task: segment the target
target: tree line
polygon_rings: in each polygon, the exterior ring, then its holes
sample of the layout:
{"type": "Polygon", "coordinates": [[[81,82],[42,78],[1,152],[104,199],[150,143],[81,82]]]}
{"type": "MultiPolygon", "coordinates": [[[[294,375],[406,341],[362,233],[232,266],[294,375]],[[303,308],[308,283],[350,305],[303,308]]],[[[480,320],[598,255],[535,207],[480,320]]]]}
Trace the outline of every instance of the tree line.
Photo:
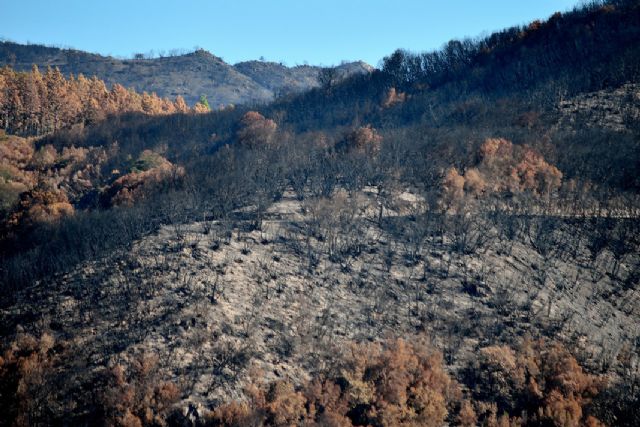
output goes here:
{"type": "Polygon", "coordinates": [[[49,67],[43,74],[35,64],[30,72],[18,72],[7,66],[0,69],[0,128],[9,133],[20,135],[42,135],[75,125],[83,126],[98,123],[110,115],[135,112],[153,115],[210,111],[205,100],[190,108],[180,95],[174,101],[146,92],[139,93],[132,89],[128,89],[119,84],[115,84],[109,90],[105,82],[95,76],[88,78],[83,75],[64,77],[58,68],[49,67]]]}

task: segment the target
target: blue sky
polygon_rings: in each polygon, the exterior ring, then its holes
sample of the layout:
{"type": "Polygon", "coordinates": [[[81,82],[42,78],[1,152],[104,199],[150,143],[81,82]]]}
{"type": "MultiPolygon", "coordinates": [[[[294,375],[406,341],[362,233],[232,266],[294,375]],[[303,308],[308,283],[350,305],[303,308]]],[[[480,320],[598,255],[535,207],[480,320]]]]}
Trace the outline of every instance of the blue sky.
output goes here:
{"type": "Polygon", "coordinates": [[[362,59],[375,66],[380,59],[398,48],[420,51],[436,49],[450,39],[483,35],[502,28],[549,16],[556,11],[565,11],[577,4],[576,0],[256,0],[0,0],[1,27],[0,37],[23,43],[27,42],[70,47],[112,56],[129,56],[136,52],[143,52],[202,47],[231,63],[263,57],[291,65],[304,63],[330,65],[341,61],[362,59]]]}

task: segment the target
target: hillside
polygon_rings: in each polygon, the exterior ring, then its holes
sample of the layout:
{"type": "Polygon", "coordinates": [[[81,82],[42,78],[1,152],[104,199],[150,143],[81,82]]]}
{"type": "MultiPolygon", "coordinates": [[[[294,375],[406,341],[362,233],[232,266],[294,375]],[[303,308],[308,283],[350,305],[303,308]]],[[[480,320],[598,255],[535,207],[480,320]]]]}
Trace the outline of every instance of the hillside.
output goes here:
{"type": "MultiPolygon", "coordinates": [[[[277,63],[258,61],[249,61],[239,63],[234,65],[235,69],[248,76],[263,86],[275,93],[291,94],[318,87],[318,77],[319,67],[304,65],[290,68],[277,63]]],[[[366,73],[373,71],[373,67],[363,62],[346,63],[335,67],[339,79],[344,79],[350,76],[366,73]]]]}
{"type": "MultiPolygon", "coordinates": [[[[140,91],[154,92],[160,96],[174,98],[181,95],[192,106],[202,95],[206,95],[212,106],[263,103],[272,100],[275,94],[305,91],[318,85],[317,77],[320,67],[304,66],[288,67],[275,63],[254,61],[231,65],[206,51],[200,50],[184,55],[149,59],[139,59],[123,60],[71,49],[63,49],[34,45],[23,45],[4,41],[0,45],[0,65],[9,65],[18,71],[29,71],[34,63],[44,70],[47,66],[58,67],[65,76],[82,74],[88,77],[97,76],[110,86],[115,83],[140,91]]],[[[371,67],[360,62],[338,66],[339,72],[345,76],[371,71],[371,67]]]]}
{"type": "MultiPolygon", "coordinates": [[[[350,345],[401,337],[411,342],[428,341],[427,351],[442,352],[444,370],[472,403],[477,418],[490,421],[494,389],[476,368],[505,369],[503,360],[477,357],[529,345],[527,339],[560,343],[579,361],[581,368],[609,384],[595,400],[585,398],[583,414],[635,422],[637,367],[638,282],[640,263],[637,194],[601,194],[563,177],[563,185],[546,191],[545,169],[555,173],[553,165],[516,147],[495,151],[513,152],[514,159],[499,156],[493,160],[472,153],[461,177],[439,177],[433,186],[422,187],[426,177],[387,171],[397,153],[387,133],[376,158],[366,151],[328,151],[318,142],[321,136],[300,139],[293,151],[282,133],[266,134],[268,119],[256,117],[256,141],[238,130],[238,145],[184,165],[199,183],[194,189],[187,179],[164,189],[173,167],[146,152],[133,164],[145,171],[105,180],[85,172],[84,163],[61,155],[44,174],[55,177],[73,200],[87,199],[71,176],[79,169],[85,177],[109,185],[102,193],[112,201],[129,193],[137,205],[83,215],[79,209],[54,240],[42,229],[37,240],[49,240],[33,258],[13,259],[22,276],[13,276],[12,283],[32,283],[7,293],[0,316],[1,334],[20,350],[29,337],[54,337],[43,394],[60,406],[72,401],[75,409],[52,405],[50,416],[90,424],[104,409],[110,418],[122,413],[118,401],[128,388],[153,387],[144,393],[159,393],[154,384],[176,391],[169,401],[203,425],[216,425],[214,409],[230,401],[243,400],[254,385],[268,392],[281,383],[300,391],[316,378],[329,378],[340,383],[352,377],[331,367],[350,363],[350,345]],[[37,270],[21,266],[69,265],[76,252],[96,255],[44,280],[26,278],[37,270]],[[526,172],[508,196],[490,189],[501,186],[511,167],[537,168],[530,191],[526,172]],[[141,365],[150,371],[142,380],[136,379],[141,365]],[[97,395],[85,393],[99,384],[106,384],[97,395]],[[118,385],[118,369],[123,369],[122,387],[118,385]]],[[[598,113],[570,112],[566,105],[581,105],[585,100],[629,111],[628,97],[616,97],[623,89],[582,95],[558,104],[549,135],[552,140],[580,130],[580,141],[603,131],[623,140],[636,130],[606,127],[598,113]]],[[[202,114],[172,122],[171,128],[193,131],[202,114]]],[[[460,416],[461,401],[450,395],[444,402],[452,420],[460,416]]],[[[493,146],[510,146],[501,140],[485,140],[477,153],[490,153],[493,146]]],[[[352,140],[374,145],[377,138],[362,130],[352,140]]],[[[521,405],[504,401],[497,410],[520,411],[521,405]]],[[[149,403],[155,413],[169,415],[161,404],[149,403]]],[[[86,157],[101,158],[94,146],[86,157]]],[[[137,413],[141,401],[134,400],[130,410],[137,413]]],[[[556,375],[582,375],[581,371],[561,372],[556,375]]],[[[152,123],[166,119],[148,116],[152,123]]],[[[136,129],[124,121],[122,129],[136,129]]],[[[179,415],[170,424],[184,422],[179,415]]]]}
{"type": "MultiPolygon", "coordinates": [[[[454,228],[457,219],[423,214],[423,201],[409,192],[392,193],[380,218],[381,201],[372,188],[348,195],[343,191],[328,199],[299,200],[294,193],[286,193],[266,211],[260,230],[254,230],[238,211],[226,222],[173,223],[134,243],[130,250],[85,265],[47,285],[29,288],[17,300],[31,300],[29,308],[20,303],[4,310],[0,318],[3,328],[32,331],[27,319],[37,318],[55,333],[64,358],[72,357],[73,364],[61,363],[57,375],[75,380],[58,382],[62,396],[77,396],[81,409],[96,404],[82,392],[107,374],[104,365],[132,365],[140,355],[152,355],[158,365],[155,376],[177,382],[185,398],[179,405],[198,407],[199,417],[216,404],[243,397],[243,389],[257,379],[250,376],[259,371],[261,381],[289,381],[298,385],[328,368],[327,361],[344,352],[351,342],[378,341],[383,337],[402,336],[409,340],[424,337],[444,352],[447,369],[458,379],[474,364],[477,352],[499,342],[517,346],[523,336],[552,337],[566,344],[592,371],[601,372],[638,336],[640,290],[635,286],[640,258],[635,250],[625,256],[615,277],[609,274],[609,264],[616,255],[608,250],[592,254],[589,220],[568,221],[558,218],[518,217],[525,228],[508,238],[509,221],[483,212],[468,220],[469,235],[454,228]],[[550,245],[566,242],[547,253],[529,241],[543,231],[550,245]],[[475,227],[485,230],[482,241],[475,241],[475,227]],[[455,249],[458,241],[469,238],[468,246],[455,249]],[[439,235],[436,224],[441,220],[446,231],[439,235]],[[340,218],[325,216],[323,212],[339,212],[340,218]],[[407,232],[419,238],[407,241],[407,232]],[[619,280],[631,286],[619,287],[619,280]]],[[[637,224],[627,223],[628,231],[637,249],[637,224]]],[[[624,374],[621,367],[609,370],[612,379],[624,374]]]]}
{"type": "MultiPolygon", "coordinates": [[[[636,0],[591,2],[543,21],[509,28],[476,40],[452,40],[437,51],[418,53],[397,50],[384,59],[382,69],[338,79],[335,70],[323,70],[322,85],[300,93],[282,92],[275,102],[210,111],[150,114],[138,109],[117,111],[79,126],[54,128],[39,138],[0,133],[0,425],[229,426],[543,426],[588,427],[640,425],[640,48],[640,3],[636,0]]],[[[267,90],[308,82],[310,67],[288,69],[261,61],[237,64],[243,75],[267,90]]],[[[61,110],[55,105],[45,107],[45,123],[61,110]]],[[[12,118],[24,116],[5,95],[12,118]]]]}

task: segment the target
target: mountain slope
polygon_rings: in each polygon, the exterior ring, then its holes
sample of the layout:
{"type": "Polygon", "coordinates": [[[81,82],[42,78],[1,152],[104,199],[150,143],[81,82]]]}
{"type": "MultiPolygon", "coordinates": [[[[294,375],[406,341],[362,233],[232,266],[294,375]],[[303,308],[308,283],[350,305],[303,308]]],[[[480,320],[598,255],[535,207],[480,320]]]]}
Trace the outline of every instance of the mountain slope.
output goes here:
{"type": "MultiPolygon", "coordinates": [[[[246,61],[234,65],[234,68],[273,92],[283,91],[289,93],[301,92],[307,89],[319,86],[318,79],[319,67],[306,65],[298,66],[290,68],[277,63],[260,61],[246,61]]],[[[363,74],[373,71],[373,67],[361,61],[342,64],[336,67],[338,78],[345,78],[352,75],[363,74]]]]}
{"type": "MultiPolygon", "coordinates": [[[[531,236],[524,230],[512,239],[504,237],[509,224],[482,213],[473,219],[488,235],[488,241],[470,251],[453,249],[461,236],[447,230],[441,238],[428,228],[440,222],[451,224],[458,219],[446,216],[411,218],[423,201],[411,192],[395,192],[383,212],[381,226],[376,225],[380,201],[371,187],[347,197],[344,191],[329,199],[300,201],[291,191],[266,212],[261,230],[246,231],[250,225],[238,211],[232,224],[219,221],[169,225],[134,243],[129,251],[84,264],[63,278],[20,292],[19,303],[0,311],[0,324],[10,331],[16,328],[37,336],[36,318],[64,344],[64,362],[58,366],[62,380],[57,385],[65,396],[77,396],[79,407],[92,407],[91,396],[82,392],[107,375],[108,366],[134,364],[140,354],[153,354],[159,361],[157,378],[179,378],[186,398],[179,405],[200,407],[200,415],[222,402],[240,398],[257,370],[263,380],[300,383],[322,369],[331,358],[346,351],[354,341],[377,341],[386,336],[402,336],[409,340],[427,336],[446,356],[448,370],[461,379],[481,349],[499,342],[516,346],[523,335],[550,336],[570,346],[592,370],[603,360],[617,356],[623,345],[636,339],[640,311],[635,302],[640,296],[638,287],[621,288],[617,278],[609,277],[607,263],[589,263],[591,234],[587,220],[522,218],[534,228],[545,222],[552,239],[575,245],[575,253],[540,254],[529,240],[531,236]],[[417,252],[408,239],[410,233],[423,233],[417,252]],[[340,211],[340,219],[318,216],[327,208],[340,211]],[[399,227],[412,231],[397,234],[399,227]]],[[[628,278],[639,261],[637,251],[624,258],[619,274],[628,278]]],[[[599,258],[614,256],[606,249],[599,258]]],[[[66,413],[72,421],[79,415],[66,413]]]]}
{"type": "MultiPolygon", "coordinates": [[[[102,79],[108,84],[119,83],[126,87],[132,87],[139,91],[154,92],[163,97],[183,96],[189,104],[195,103],[202,94],[206,95],[211,106],[265,102],[272,100],[275,93],[286,92],[300,92],[319,85],[317,76],[320,67],[302,66],[290,68],[276,63],[252,61],[238,64],[234,67],[208,52],[201,49],[185,55],[148,59],[123,60],[70,49],[63,49],[34,45],[23,45],[4,41],[0,46],[0,64],[12,66],[15,70],[30,70],[34,63],[43,69],[49,66],[59,68],[63,74],[83,74],[88,77],[95,75],[102,79]]],[[[369,72],[372,68],[365,63],[357,62],[338,66],[339,73],[346,76],[352,74],[369,72]]]]}
{"type": "MultiPolygon", "coordinates": [[[[382,69],[287,97],[253,111],[241,106],[204,114],[114,115],[81,129],[62,129],[35,141],[0,135],[6,165],[0,174],[9,191],[33,185],[15,197],[0,250],[0,333],[4,369],[0,369],[0,396],[15,396],[0,411],[39,424],[96,425],[99,420],[126,425],[404,425],[395,419],[439,408],[439,415],[411,425],[572,425],[640,426],[640,189],[639,66],[640,2],[611,0],[489,36],[475,44],[452,41],[440,51],[425,54],[393,53],[382,69]],[[345,369],[341,354],[370,361],[374,346],[399,337],[410,343],[430,341],[428,367],[399,344],[383,376],[357,362],[345,369]],[[413,381],[413,372],[429,374],[440,362],[462,388],[433,388],[433,381],[413,381]],[[551,345],[534,359],[512,351],[545,341],[551,345]],[[388,391],[380,407],[373,404],[378,386],[388,391]],[[256,390],[264,380],[271,382],[262,398],[256,390]],[[261,400],[268,411],[247,409],[261,400]],[[309,393],[319,396],[315,405],[304,402],[309,393]],[[192,421],[170,418],[172,409],[192,421]],[[368,351],[352,344],[372,341],[368,351]],[[313,413],[314,424],[299,412],[313,413]]],[[[234,70],[265,88],[305,81],[309,69],[288,70],[274,63],[239,63],[234,70]]]]}

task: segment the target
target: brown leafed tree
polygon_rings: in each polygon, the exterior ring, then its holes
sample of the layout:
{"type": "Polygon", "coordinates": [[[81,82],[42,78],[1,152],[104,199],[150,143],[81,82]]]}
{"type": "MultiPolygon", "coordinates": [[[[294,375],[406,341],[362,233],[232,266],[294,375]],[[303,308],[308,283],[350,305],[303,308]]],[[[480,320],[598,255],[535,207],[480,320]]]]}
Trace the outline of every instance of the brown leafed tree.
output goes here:
{"type": "Polygon", "coordinates": [[[442,207],[446,210],[453,208],[463,199],[464,194],[465,178],[460,174],[456,168],[451,167],[446,171],[442,180],[442,189],[440,201],[442,207]]]}
{"type": "Polygon", "coordinates": [[[272,119],[267,119],[260,113],[253,111],[248,111],[242,118],[240,122],[240,126],[237,132],[237,136],[238,142],[242,145],[253,148],[271,145],[274,141],[277,128],[277,124],[272,119]]]}
{"type": "Polygon", "coordinates": [[[20,334],[16,338],[0,357],[0,421],[2,425],[22,426],[43,425],[48,422],[49,410],[54,404],[55,390],[52,386],[51,380],[54,366],[58,361],[58,357],[53,351],[55,341],[52,335],[45,333],[39,338],[26,334],[20,334]]]}
{"type": "Polygon", "coordinates": [[[477,397],[481,400],[497,403],[497,413],[507,413],[530,425],[551,425],[571,427],[581,427],[597,421],[593,418],[586,418],[583,408],[603,387],[605,383],[603,378],[585,373],[573,356],[559,344],[550,344],[542,340],[534,340],[526,339],[517,351],[505,346],[491,346],[481,350],[475,369],[476,379],[475,384],[477,397]]]}
{"type": "Polygon", "coordinates": [[[367,125],[348,131],[344,137],[344,145],[348,151],[372,155],[378,154],[381,148],[381,144],[383,139],[381,135],[371,125],[367,125]]]}
{"type": "Polygon", "coordinates": [[[103,81],[94,76],[90,80],[83,76],[65,78],[58,68],[49,68],[43,75],[35,65],[30,72],[16,72],[8,67],[0,68],[0,128],[16,134],[37,135],[53,132],[63,127],[96,123],[104,119],[108,114],[119,114],[127,112],[141,112],[154,115],[163,114],[171,114],[177,111],[186,112],[188,108],[183,100],[174,102],[159,97],[155,94],[139,93],[115,83],[110,91],[103,81]]]}
{"type": "Polygon", "coordinates": [[[184,99],[182,96],[178,95],[174,101],[175,111],[179,113],[187,113],[189,112],[189,108],[184,99]]]}
{"type": "Polygon", "coordinates": [[[172,408],[173,404],[177,402],[181,394],[179,389],[175,383],[162,380],[159,370],[157,357],[143,354],[134,359],[129,366],[115,365],[106,372],[106,387],[101,396],[106,425],[122,427],[145,426],[167,426],[166,419],[172,408]]]}
{"type": "Polygon", "coordinates": [[[9,219],[9,223],[13,226],[30,226],[39,223],[50,223],[55,222],[64,217],[69,216],[74,214],[74,208],[70,203],[65,193],[44,182],[34,188],[21,194],[19,204],[14,212],[9,219]]]}

